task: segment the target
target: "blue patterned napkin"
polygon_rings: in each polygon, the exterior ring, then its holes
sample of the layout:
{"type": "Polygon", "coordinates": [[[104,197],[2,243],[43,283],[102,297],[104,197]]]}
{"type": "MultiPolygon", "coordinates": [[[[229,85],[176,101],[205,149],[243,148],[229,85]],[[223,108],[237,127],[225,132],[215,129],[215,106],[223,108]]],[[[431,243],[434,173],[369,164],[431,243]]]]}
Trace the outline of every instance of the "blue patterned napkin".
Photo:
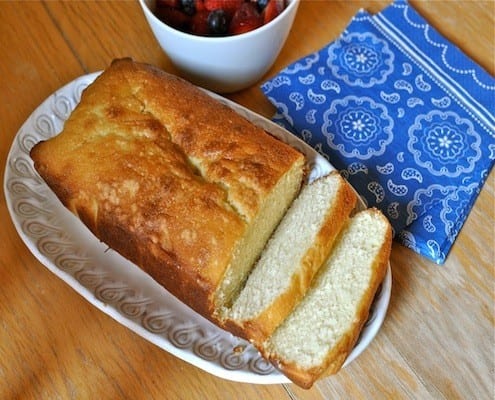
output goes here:
{"type": "Polygon", "coordinates": [[[495,80],[437,32],[405,1],[397,1],[375,16],[360,10],[339,38],[322,49],[299,60],[262,85],[263,92],[277,108],[275,120],[304,139],[323,155],[346,177],[367,203],[382,210],[393,226],[396,240],[439,264],[443,263],[494,163],[495,157],[495,80]]]}

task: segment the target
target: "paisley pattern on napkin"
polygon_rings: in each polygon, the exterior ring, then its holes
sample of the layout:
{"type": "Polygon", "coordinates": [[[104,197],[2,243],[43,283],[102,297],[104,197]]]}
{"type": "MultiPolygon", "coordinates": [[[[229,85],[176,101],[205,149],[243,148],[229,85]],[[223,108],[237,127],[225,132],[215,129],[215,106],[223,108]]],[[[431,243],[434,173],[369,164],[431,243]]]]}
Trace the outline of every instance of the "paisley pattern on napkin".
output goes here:
{"type": "Polygon", "coordinates": [[[278,110],[275,120],[304,139],[328,159],[353,185],[368,205],[380,208],[389,219],[399,242],[439,263],[443,263],[493,165],[495,158],[495,80],[437,32],[406,1],[397,1],[375,16],[360,10],[339,38],[322,49],[299,60],[262,85],[262,90],[278,110]]]}

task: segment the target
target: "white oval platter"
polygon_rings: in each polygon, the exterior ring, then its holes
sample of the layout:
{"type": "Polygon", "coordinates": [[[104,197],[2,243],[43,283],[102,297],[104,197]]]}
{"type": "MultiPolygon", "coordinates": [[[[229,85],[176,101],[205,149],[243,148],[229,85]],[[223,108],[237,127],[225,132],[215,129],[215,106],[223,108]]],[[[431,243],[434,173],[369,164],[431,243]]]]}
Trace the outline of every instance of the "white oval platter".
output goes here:
{"type": "MultiPolygon", "coordinates": [[[[58,200],[34,169],[29,153],[34,144],[58,134],[62,130],[63,124],[79,101],[83,90],[100,74],[94,73],[76,79],[49,96],[30,116],[16,134],[7,159],[4,180],[4,191],[9,211],[16,229],[27,247],[40,262],[93,305],[142,337],[181,359],[219,377],[240,382],[263,384],[288,383],[289,380],[264,359],[252,345],[219,328],[193,311],[182,303],[140,269],[102,243],[73,215],[58,200]]],[[[275,136],[303,152],[307,157],[310,167],[309,181],[334,169],[330,163],[305,143],[271,121],[243,107],[215,94],[209,93],[214,97],[275,136]]],[[[387,310],[391,291],[391,271],[389,266],[385,280],[376,296],[367,322],[356,345],[344,364],[347,365],[365,349],[380,329],[387,310]]]]}

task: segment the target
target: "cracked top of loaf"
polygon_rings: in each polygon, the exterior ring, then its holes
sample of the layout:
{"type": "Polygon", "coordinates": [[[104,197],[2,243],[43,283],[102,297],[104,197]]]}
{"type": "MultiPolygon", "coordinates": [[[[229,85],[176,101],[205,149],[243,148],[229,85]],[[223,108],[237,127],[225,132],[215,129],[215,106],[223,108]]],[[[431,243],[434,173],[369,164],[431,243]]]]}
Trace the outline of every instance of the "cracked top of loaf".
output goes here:
{"type": "MultiPolygon", "coordinates": [[[[242,253],[246,235],[253,230],[268,200],[276,200],[279,195],[275,192],[284,180],[294,180],[290,194],[280,201],[279,220],[299,188],[304,162],[302,154],[268,134],[191,84],[149,65],[123,59],[114,61],[83,93],[81,100],[66,122],[60,134],[36,145],[31,152],[37,171],[66,207],[79,217],[98,238],[145,270],[174,294],[201,313],[210,317],[215,307],[213,298],[237,254],[242,253]]],[[[264,229],[270,232],[259,234],[267,236],[275,226],[264,229]]]]}

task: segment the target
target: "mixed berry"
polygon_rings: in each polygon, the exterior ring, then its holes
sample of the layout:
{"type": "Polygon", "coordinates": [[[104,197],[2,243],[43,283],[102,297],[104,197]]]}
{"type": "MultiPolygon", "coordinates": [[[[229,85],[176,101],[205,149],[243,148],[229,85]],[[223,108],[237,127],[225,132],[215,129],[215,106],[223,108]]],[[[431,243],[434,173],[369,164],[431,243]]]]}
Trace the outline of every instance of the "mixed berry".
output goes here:
{"type": "Polygon", "coordinates": [[[269,22],[279,15],[285,9],[287,0],[157,0],[155,14],[160,20],[176,29],[192,34],[204,36],[222,36],[235,35],[251,31],[269,22]]]}

